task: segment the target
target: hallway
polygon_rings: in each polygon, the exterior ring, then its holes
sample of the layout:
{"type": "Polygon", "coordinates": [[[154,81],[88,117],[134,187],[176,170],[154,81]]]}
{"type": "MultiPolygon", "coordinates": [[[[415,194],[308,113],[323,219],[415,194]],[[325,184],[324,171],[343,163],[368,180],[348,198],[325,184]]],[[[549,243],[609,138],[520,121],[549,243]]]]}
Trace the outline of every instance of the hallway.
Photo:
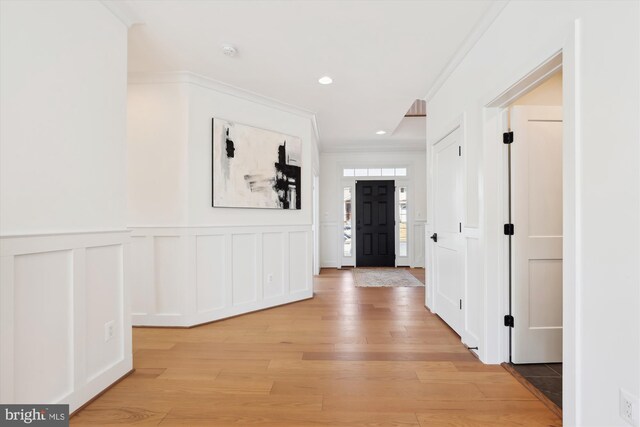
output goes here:
{"type": "MultiPolygon", "coordinates": [[[[423,308],[424,288],[354,288],[351,271],[329,269],[314,278],[315,298],[190,329],[162,328],[133,328],[135,372],[112,388],[70,420],[72,425],[116,424],[229,426],[234,425],[305,426],[421,426],[530,425],[559,426],[562,422],[500,366],[483,365],[465,349],[455,334],[437,317],[423,308]]],[[[423,281],[425,270],[412,270],[423,281]]]]}

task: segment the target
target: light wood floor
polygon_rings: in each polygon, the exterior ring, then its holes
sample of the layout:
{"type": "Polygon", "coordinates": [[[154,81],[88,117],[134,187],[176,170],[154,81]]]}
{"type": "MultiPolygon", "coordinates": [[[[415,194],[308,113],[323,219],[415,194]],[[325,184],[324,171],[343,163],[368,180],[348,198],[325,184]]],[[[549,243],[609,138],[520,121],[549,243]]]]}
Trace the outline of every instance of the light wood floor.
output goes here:
{"type": "MultiPolygon", "coordinates": [[[[71,425],[133,423],[147,425],[230,426],[235,425],[284,426],[495,426],[520,425],[559,426],[562,422],[537,399],[500,366],[484,366],[466,350],[456,335],[437,317],[424,309],[424,288],[354,288],[350,270],[324,270],[315,280],[315,298],[190,329],[134,328],[134,373],[111,389],[71,419],[71,425]]],[[[423,281],[425,270],[411,270],[423,281]]]]}

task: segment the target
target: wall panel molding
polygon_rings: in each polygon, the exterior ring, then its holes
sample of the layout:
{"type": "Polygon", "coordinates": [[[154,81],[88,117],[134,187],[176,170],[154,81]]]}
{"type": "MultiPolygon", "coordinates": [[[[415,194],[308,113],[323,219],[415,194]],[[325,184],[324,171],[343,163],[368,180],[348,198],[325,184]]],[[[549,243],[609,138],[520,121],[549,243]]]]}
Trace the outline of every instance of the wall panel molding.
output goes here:
{"type": "Polygon", "coordinates": [[[341,260],[343,252],[342,247],[342,243],[338,237],[341,235],[342,223],[333,221],[324,221],[320,223],[320,266],[323,268],[339,268],[342,264],[341,260]]]}
{"type": "Polygon", "coordinates": [[[246,90],[217,80],[188,71],[170,71],[166,72],[135,72],[129,73],[128,78],[129,84],[167,84],[184,83],[198,86],[242,99],[257,104],[280,110],[281,111],[293,114],[312,120],[313,131],[315,136],[319,140],[315,115],[312,111],[246,90]]]}
{"type": "Polygon", "coordinates": [[[413,222],[413,231],[411,234],[412,238],[411,240],[411,244],[413,248],[413,254],[411,267],[414,268],[418,267],[423,269],[425,266],[425,221],[418,220],[413,222]]]}
{"type": "Polygon", "coordinates": [[[129,230],[0,237],[0,340],[2,344],[0,352],[0,400],[4,403],[18,403],[28,401],[47,403],[68,403],[72,412],[132,369],[130,304],[128,286],[130,275],[128,258],[130,242],[129,230]],[[107,339],[104,326],[113,321],[113,336],[107,339]],[[41,373],[43,369],[46,373],[44,382],[41,373]]]}
{"type": "Polygon", "coordinates": [[[163,271],[168,271],[170,275],[162,278],[152,274],[138,274],[133,285],[133,324],[139,326],[174,326],[187,327],[313,297],[312,276],[312,225],[295,226],[248,226],[132,227],[132,263],[146,267],[140,270],[157,271],[160,263],[163,271]],[[167,311],[157,306],[150,306],[142,296],[146,293],[151,294],[166,293],[182,298],[183,302],[180,307],[167,311]],[[157,252],[157,239],[176,238],[175,247],[180,249],[169,256],[167,252],[157,252]]]}

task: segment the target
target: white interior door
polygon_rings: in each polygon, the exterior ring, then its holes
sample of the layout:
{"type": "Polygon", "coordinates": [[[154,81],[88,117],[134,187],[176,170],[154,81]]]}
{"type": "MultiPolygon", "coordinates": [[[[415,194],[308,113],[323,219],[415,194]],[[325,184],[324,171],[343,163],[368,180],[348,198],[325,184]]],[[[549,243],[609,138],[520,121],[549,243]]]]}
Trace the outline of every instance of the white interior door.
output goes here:
{"type": "Polygon", "coordinates": [[[511,126],[514,133],[514,141],[511,145],[512,173],[512,188],[511,192],[512,220],[515,230],[512,240],[512,308],[514,323],[512,338],[512,363],[549,363],[562,361],[562,202],[562,107],[538,107],[518,106],[510,108],[511,126]]]}
{"type": "Polygon", "coordinates": [[[433,241],[434,277],[434,304],[436,313],[461,336],[463,329],[463,316],[462,303],[464,276],[464,261],[463,244],[461,231],[462,211],[462,162],[460,152],[460,132],[458,128],[434,146],[434,197],[435,201],[434,218],[434,231],[437,236],[437,241],[433,241]]]}

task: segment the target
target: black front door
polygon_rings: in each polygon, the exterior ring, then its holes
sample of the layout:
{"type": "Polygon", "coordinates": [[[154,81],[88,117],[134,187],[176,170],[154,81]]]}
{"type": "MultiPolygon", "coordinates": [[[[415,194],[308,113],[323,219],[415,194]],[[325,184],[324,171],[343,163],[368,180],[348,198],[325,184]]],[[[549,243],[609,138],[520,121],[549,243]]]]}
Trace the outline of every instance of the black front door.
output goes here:
{"type": "Polygon", "coordinates": [[[373,266],[395,266],[395,242],[394,231],[395,227],[394,206],[394,194],[395,188],[394,181],[357,181],[356,186],[356,266],[360,267],[373,266]]]}

